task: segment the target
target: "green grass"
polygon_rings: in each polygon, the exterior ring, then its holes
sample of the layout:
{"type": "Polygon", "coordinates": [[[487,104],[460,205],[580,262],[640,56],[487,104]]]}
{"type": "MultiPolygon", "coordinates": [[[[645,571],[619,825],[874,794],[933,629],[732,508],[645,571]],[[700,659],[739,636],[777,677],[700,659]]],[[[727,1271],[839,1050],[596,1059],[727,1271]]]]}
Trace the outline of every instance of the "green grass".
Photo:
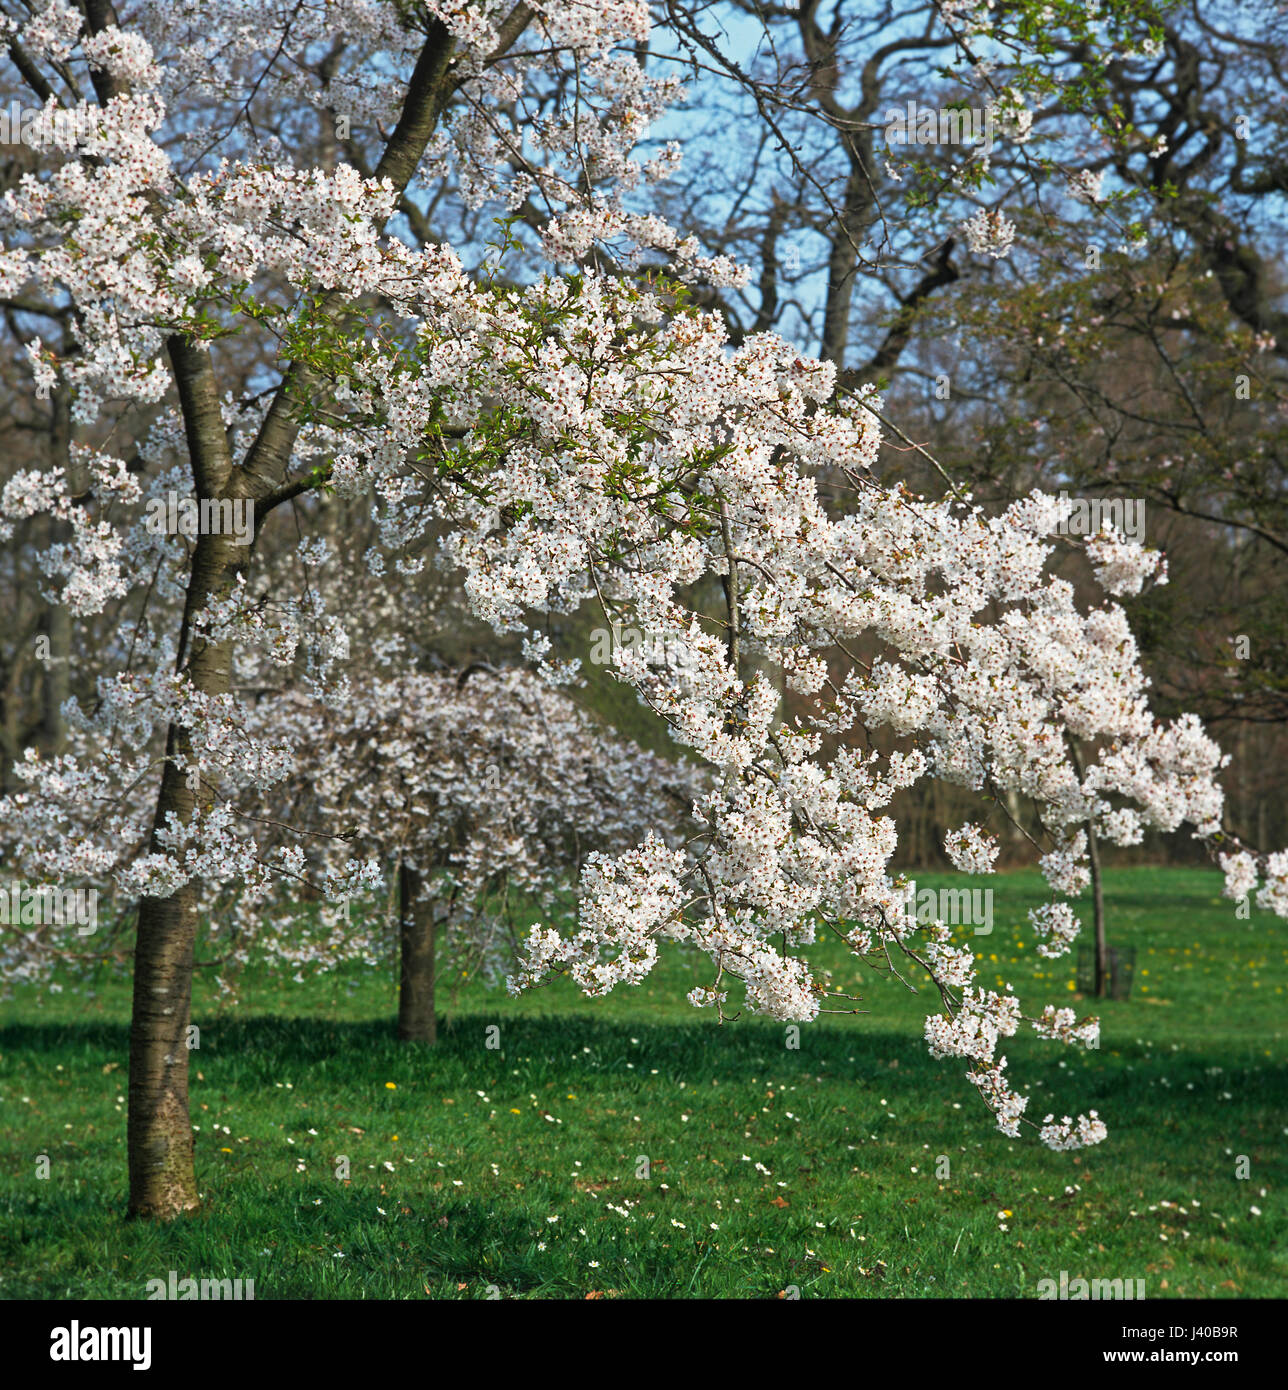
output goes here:
{"type": "MultiPolygon", "coordinates": [[[[1130,1002],[1102,1004],[1103,1047],[1089,1053],[1021,1036],[1007,1045],[1014,1083],[1031,1090],[1030,1117],[1098,1109],[1111,1134],[1098,1149],[1062,1155],[999,1134],[955,1062],[932,1062],[919,1036],[929,997],[866,974],[839,953],[819,953],[841,981],[863,977],[867,1014],[805,1026],[793,1051],[783,1026],[747,1017],[721,1027],[682,998],[707,972],[674,952],[643,987],[591,1002],[562,985],[515,1001],[499,991],[464,990],[437,1049],[403,1049],[392,1038],[391,972],[353,973],[303,985],[260,979],[237,1009],[219,1012],[205,989],[197,999],[192,1101],[204,1211],[168,1226],[123,1222],[127,992],[115,982],[94,997],[23,994],[5,1006],[0,1043],[0,1297],[143,1297],[150,1277],[243,1278],[259,1298],[586,1297],[775,1297],[793,1285],[802,1296],[1034,1296],[1043,1277],[1145,1279],[1147,1297],[1282,1296],[1288,1292],[1283,1201],[1288,1104],[1283,1042],[1288,926],[1262,913],[1239,922],[1211,871],[1125,869],[1107,875],[1111,940],[1138,947],[1136,987],[1130,1002]],[[348,1183],[333,1174],[338,1154],[350,1160],[348,1183]],[[500,1050],[486,1047],[488,1025],[500,1026],[500,1050]],[[40,1153],[50,1156],[50,1178],[35,1177],[40,1153]]],[[[1072,999],[1073,962],[1037,958],[1024,914],[1045,896],[1036,874],[995,877],[995,930],[982,947],[981,983],[1014,982],[1029,1013],[1072,999]]]]}

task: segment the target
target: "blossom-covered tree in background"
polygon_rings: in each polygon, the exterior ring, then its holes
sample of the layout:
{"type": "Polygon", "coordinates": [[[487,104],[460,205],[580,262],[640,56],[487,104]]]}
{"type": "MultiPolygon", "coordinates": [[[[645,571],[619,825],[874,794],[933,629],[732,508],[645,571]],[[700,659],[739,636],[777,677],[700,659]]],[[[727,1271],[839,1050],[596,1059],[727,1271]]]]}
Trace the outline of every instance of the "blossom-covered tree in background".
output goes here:
{"type": "MultiPolygon", "coordinates": [[[[699,782],[691,771],[610,734],[563,694],[524,672],[468,668],[448,675],[397,675],[356,684],[342,709],[322,713],[295,693],[265,702],[252,712],[258,725],[290,734],[294,752],[294,769],[259,806],[249,802],[245,814],[277,825],[320,827],[312,843],[289,836],[298,876],[310,882],[324,878],[327,861],[357,853],[382,864],[388,900],[397,904],[400,991],[397,1028],[400,1040],[431,1043],[436,1040],[435,962],[497,982],[513,967],[515,913],[559,910],[575,890],[579,868],[594,855],[621,852],[653,830],[678,847],[699,782]]],[[[360,932],[349,905],[320,914],[317,932],[301,931],[296,877],[273,879],[271,898],[240,897],[235,925],[240,960],[269,959],[303,970],[380,957],[379,929],[360,932]]]]}

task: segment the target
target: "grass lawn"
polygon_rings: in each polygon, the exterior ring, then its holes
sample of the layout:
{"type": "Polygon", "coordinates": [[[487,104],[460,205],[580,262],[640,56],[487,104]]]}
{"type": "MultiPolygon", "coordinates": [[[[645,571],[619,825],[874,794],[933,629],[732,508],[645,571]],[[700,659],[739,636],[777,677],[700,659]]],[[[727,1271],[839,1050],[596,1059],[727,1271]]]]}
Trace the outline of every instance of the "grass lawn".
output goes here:
{"type": "MultiPolygon", "coordinates": [[[[514,1001],[502,991],[463,990],[437,1049],[406,1049],[392,1039],[393,972],[347,972],[305,985],[256,980],[239,1007],[219,1012],[208,987],[198,986],[192,1102],[204,1211],[166,1227],[124,1222],[128,989],[105,983],[94,997],[20,992],[0,1016],[0,1298],[144,1298],[149,1278],[253,1278],[255,1298],[774,1297],[794,1287],[801,1297],[1036,1296],[1040,1278],[1144,1279],[1146,1297],[1288,1295],[1285,1027],[1288,924],[1259,912],[1238,922],[1214,871],[1127,869],[1107,873],[1111,942],[1137,946],[1137,978],[1130,1002],[1103,1004],[1101,1050],[1070,1049],[1029,1036],[1005,1041],[1014,1083],[1031,1092],[1030,1118],[1098,1109],[1110,1138],[1093,1150],[1061,1155],[999,1134],[956,1061],[932,1062],[920,1037],[931,996],[863,972],[864,1014],[804,1026],[794,1050],[783,1026],[747,1016],[722,1027],[682,998],[710,970],[673,951],[644,986],[592,1002],[563,985],[514,1001]],[[348,1156],[349,1181],[336,1178],[337,1155],[348,1156]],[[49,1178],[36,1177],[39,1154],[50,1158],[49,1178]]],[[[1035,955],[1025,912],[1046,898],[1038,875],[1023,872],[978,881],[995,889],[994,933],[976,940],[984,986],[1013,982],[1028,1013],[1073,1000],[1073,956],[1050,963],[1035,955]]],[[[860,979],[859,967],[839,952],[819,951],[840,982],[860,979]]],[[[918,886],[963,882],[920,875],[918,886]]]]}

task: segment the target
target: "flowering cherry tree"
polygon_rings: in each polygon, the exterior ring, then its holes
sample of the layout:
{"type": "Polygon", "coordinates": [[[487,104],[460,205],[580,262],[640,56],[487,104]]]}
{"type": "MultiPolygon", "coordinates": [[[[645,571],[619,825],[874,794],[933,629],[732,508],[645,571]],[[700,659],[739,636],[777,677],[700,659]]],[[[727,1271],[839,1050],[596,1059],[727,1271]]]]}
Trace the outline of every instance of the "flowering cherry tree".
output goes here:
{"type": "Polygon", "coordinates": [[[467,669],[456,675],[399,675],[357,684],[342,708],[318,714],[314,703],[293,692],[254,708],[255,723],[292,739],[293,771],[262,800],[243,803],[244,814],[263,823],[321,828],[308,842],[286,832],[295,869],[265,882],[263,894],[243,894],[237,902],[235,962],[264,957],[300,970],[329,969],[345,960],[375,961],[383,951],[378,924],[363,931],[349,911],[323,910],[314,931],[302,930],[298,900],[299,881],[324,882],[329,865],[358,853],[380,863],[398,908],[400,976],[398,1036],[405,1041],[435,1041],[435,957],[498,981],[513,962],[512,916],[531,907],[554,912],[575,887],[578,868],[592,853],[622,852],[652,830],[678,846],[699,782],[690,770],[610,735],[565,695],[525,672],[467,669]]]}
{"type": "MultiPolygon", "coordinates": [[[[247,654],[290,677],[294,696],[359,731],[371,712],[344,675],[351,633],[313,585],[258,588],[257,538],[288,506],[303,527],[313,492],[370,498],[381,528],[366,570],[415,575],[432,544],[478,616],[523,641],[539,680],[555,687],[577,674],[551,650],[541,616],[590,608],[648,639],[613,652],[614,670],[712,780],[693,799],[694,834],[675,844],[675,818],[584,857],[576,928],[530,927],[514,989],[565,971],[591,995],[643,979],[669,939],[707,954],[712,976],[689,997],[720,1012],[736,987],[752,1010],[800,1022],[847,1004],[810,970],[807,948],[826,933],[881,970],[905,961],[934,980],[941,1006],[925,1025],[933,1055],[957,1058],[1005,1134],[1031,1123],[997,1046],[1025,1022],[1047,1038],[1085,1043],[1097,1025],[1053,1006],[1026,1021],[1017,998],[976,987],[974,959],[945,926],[908,914],[908,885],[892,875],[894,793],[933,777],[979,792],[982,808],[1013,793],[1032,800],[1050,837],[1041,860],[1054,900],[1033,916],[1043,955],[1063,954],[1078,928],[1067,901],[1083,884],[1087,823],[1111,843],[1188,823],[1227,855],[1228,885],[1288,911],[1288,856],[1259,857],[1222,841],[1219,751],[1194,718],[1163,725],[1150,712],[1136,647],[1117,597],[1161,578],[1160,557],[1107,532],[1087,546],[1104,593],[1089,607],[1045,567],[1066,503],[1037,493],[993,516],[958,494],[927,498],[875,480],[883,404],[871,388],[838,393],[835,367],[766,332],[731,343],[724,319],[695,307],[688,286],[743,277],[640,207],[647,183],[675,169],[675,152],[642,162],[634,148],[673,89],[644,75],[631,50],[649,36],[648,9],[637,0],[477,6],[140,4],[122,26],[108,4],[52,1],[4,24],[14,64],[48,113],[53,160],[4,196],[0,296],[34,292],[71,305],[75,352],[29,345],[34,378],[74,392],[74,418],[97,442],[80,446],[81,488],[59,471],[16,473],[0,496],[0,521],[48,514],[69,530],[42,558],[52,596],[77,618],[168,583],[182,602],[174,627],[141,623],[77,723],[74,751],[22,761],[23,791],[5,807],[21,862],[60,878],[113,873],[118,894],[138,900],[129,1096],[130,1211],[165,1217],[197,1206],[183,1040],[203,895],[230,884],[249,902],[304,870],[310,826],[248,834],[231,794],[277,796],[328,763],[303,761],[298,717],[256,718],[234,679],[247,654]],[[497,263],[472,275],[452,246],[398,234],[418,214],[417,191],[449,169],[468,198],[542,207],[545,272],[510,284],[497,263]],[[276,102],[336,119],[347,112],[390,130],[375,165],[291,157],[310,144],[286,122],[269,138],[256,116],[276,102]],[[253,516],[253,536],[212,524],[190,538],[155,536],[147,504],[164,488],[253,516]],[[272,385],[231,399],[219,382],[235,344],[268,344],[272,385]],[[115,412],[166,404],[134,459],[114,451],[115,412]],[[130,797],[155,775],[145,849],[120,860],[103,841],[139,832],[130,797]],[[800,718],[781,714],[779,680],[808,705],[800,718]],[[898,737],[893,752],[874,752],[865,735],[883,726],[898,737]],[[67,104],[89,112],[72,131],[54,118],[67,104]]],[[[380,885],[382,865],[360,853],[325,855],[325,894],[339,902],[380,885]]],[[[357,767],[333,766],[313,793],[324,816],[361,804],[357,767]]],[[[988,870],[997,847],[974,822],[950,834],[947,850],[961,869],[988,870]]],[[[1047,1145],[1069,1149],[1104,1137],[1096,1114],[1036,1123],[1047,1145]]],[[[307,533],[298,542],[307,567],[343,564],[307,533]]],[[[522,823],[513,872],[550,829],[522,823]]],[[[399,732],[380,728],[381,756],[400,762],[399,732]]],[[[454,871],[481,885],[467,851],[454,871]]],[[[408,841],[408,869],[431,865],[408,841]]]]}
{"type": "MultiPolygon", "coordinates": [[[[351,340],[340,330],[344,311],[393,290],[396,308],[417,312],[428,289],[450,295],[463,278],[458,259],[444,247],[415,252],[383,232],[418,171],[463,156],[483,191],[493,190],[507,150],[486,154],[531,85],[562,87],[560,75],[587,67],[575,117],[548,119],[538,149],[520,151],[529,182],[555,211],[570,192],[567,163],[593,138],[604,161],[632,143],[650,106],[649,82],[612,46],[642,37],[647,15],[640,3],[460,10],[382,5],[140,5],[125,29],[107,2],[79,9],[54,1],[2,20],[12,63],[48,117],[40,136],[55,165],[25,176],[5,198],[0,297],[32,292],[70,306],[77,350],[56,361],[37,337],[28,346],[38,387],[56,380],[75,393],[73,420],[86,428],[127,406],[156,405],[172,389],[179,400],[159,460],[180,460],[184,495],[251,508],[257,529],[282,505],[329,480],[345,485],[351,461],[334,446],[362,421],[333,378],[351,340]],[[393,126],[369,178],[346,162],[331,170],[289,163],[283,138],[260,139],[255,104],[300,100],[302,83],[316,112],[393,126]],[[241,402],[220,395],[221,340],[257,335],[271,341],[282,369],[276,391],[241,402]],[[324,59],[337,45],[352,56],[343,75],[324,59]]],[[[26,768],[30,843],[65,875],[95,869],[95,839],[59,833],[59,806],[98,793],[105,817],[122,816],[116,796],[163,759],[149,852],[122,871],[117,887],[139,897],[129,1111],[132,1212],[169,1214],[197,1205],[183,1050],[201,876],[255,878],[269,871],[235,834],[217,783],[237,766],[266,786],[290,769],[289,750],[248,736],[230,688],[234,646],[257,642],[289,664],[307,631],[308,681],[338,701],[344,688],[326,686],[344,637],[306,595],[277,595],[270,610],[238,607],[252,548],[236,535],[211,527],[174,561],[183,604],[178,631],[147,631],[115,672],[104,677],[93,714],[99,761],[26,768]]],[[[148,585],[142,483],[123,457],[88,448],[82,462],[89,486],[72,491],[64,470],[10,477],[1,504],[9,522],[47,513],[70,532],[43,557],[52,595],[79,618],[148,585]]],[[[613,221],[613,177],[593,181],[580,207],[594,226],[613,221]]],[[[373,866],[354,866],[329,887],[341,896],[372,882],[373,866]]],[[[392,502],[404,480],[388,477],[385,495],[392,502]]]]}

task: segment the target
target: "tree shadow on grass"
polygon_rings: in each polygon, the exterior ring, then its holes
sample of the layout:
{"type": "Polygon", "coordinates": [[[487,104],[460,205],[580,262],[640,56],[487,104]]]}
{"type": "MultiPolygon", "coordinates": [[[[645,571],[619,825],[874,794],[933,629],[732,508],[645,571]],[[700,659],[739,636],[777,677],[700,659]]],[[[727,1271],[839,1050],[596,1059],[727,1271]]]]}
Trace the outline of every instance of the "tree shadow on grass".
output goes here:
{"type": "MultiPolygon", "coordinates": [[[[723,1026],[528,1014],[506,1019],[495,1038],[496,1014],[459,1014],[433,1047],[397,1042],[391,1020],[335,1021],[262,1015],[230,1017],[204,1028],[190,1062],[211,1084],[227,1087],[352,1081],[357,1074],[378,1072],[401,1085],[425,1077],[439,1086],[462,1084],[499,1069],[569,1079],[624,1075],[645,1086],[655,1074],[663,1084],[682,1080],[691,1085],[756,1081],[779,1084],[796,1076],[876,1084],[891,1101],[931,1088],[946,1097],[967,1062],[932,1060],[915,1033],[814,1025],[800,1029],[800,1047],[787,1047],[783,1026],[747,1019],[723,1026]]],[[[1157,1100],[1193,1099],[1195,1112],[1218,1100],[1230,1118],[1246,1107],[1288,1109],[1288,1069],[1282,1063],[1233,1068],[1228,1054],[1216,1051],[1169,1051],[1164,1043],[1122,1044],[1114,1054],[1062,1048],[1024,1036],[1004,1041],[1018,1085],[1040,1081],[1052,1096],[1076,1091],[1082,1103],[1133,1101],[1133,1110],[1147,1092],[1157,1100]]],[[[97,1021],[12,1024],[0,1030],[4,1068],[21,1076],[29,1060],[45,1070],[55,1062],[101,1068],[114,1060],[123,1067],[129,1051],[126,1025],[97,1021]]]]}
{"type": "MultiPolygon", "coordinates": [[[[801,1027],[799,1047],[787,1045],[784,1026],[746,1019],[720,1026],[704,1022],[691,1025],[591,1017],[523,1014],[503,1021],[496,1036],[496,1014],[457,1014],[433,1046],[399,1043],[390,1020],[334,1021],[269,1015],[228,1017],[201,1028],[199,1045],[189,1060],[211,1080],[226,1084],[260,1084],[351,1076],[356,1068],[384,1067],[400,1078],[465,1076],[506,1064],[574,1075],[623,1071],[647,1080],[655,1068],[659,1078],[693,1084],[809,1074],[898,1083],[897,1073],[938,1071],[919,1038],[910,1032],[801,1027]]],[[[14,1023],[0,1030],[0,1051],[20,1074],[26,1059],[51,1059],[100,1067],[116,1060],[123,1068],[128,1056],[128,1028],[122,1024],[90,1022],[14,1023]]]]}

